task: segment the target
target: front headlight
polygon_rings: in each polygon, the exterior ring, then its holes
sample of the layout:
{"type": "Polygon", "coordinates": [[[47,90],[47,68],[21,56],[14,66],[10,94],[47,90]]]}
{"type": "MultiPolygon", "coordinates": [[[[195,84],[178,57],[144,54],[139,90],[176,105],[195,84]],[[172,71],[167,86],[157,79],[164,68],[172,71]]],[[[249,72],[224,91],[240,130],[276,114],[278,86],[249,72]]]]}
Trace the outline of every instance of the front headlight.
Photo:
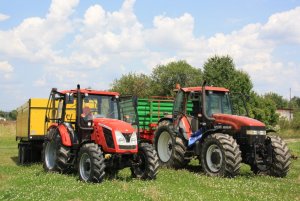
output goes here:
{"type": "Polygon", "coordinates": [[[126,144],[126,140],[122,133],[120,131],[116,130],[115,132],[117,144],[119,145],[126,144]]]}
{"type": "Polygon", "coordinates": [[[262,130],[247,130],[246,133],[248,135],[266,135],[266,131],[262,130]]]}
{"type": "Polygon", "coordinates": [[[130,139],[130,143],[133,144],[137,144],[137,136],[136,132],[133,132],[133,133],[130,139]]]}

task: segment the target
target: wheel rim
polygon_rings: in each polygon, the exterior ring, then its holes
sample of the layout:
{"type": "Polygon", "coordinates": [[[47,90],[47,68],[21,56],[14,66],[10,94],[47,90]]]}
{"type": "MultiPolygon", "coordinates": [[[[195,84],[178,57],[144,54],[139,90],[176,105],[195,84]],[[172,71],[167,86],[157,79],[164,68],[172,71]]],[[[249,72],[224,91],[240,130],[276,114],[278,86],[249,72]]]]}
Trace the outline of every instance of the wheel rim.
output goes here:
{"type": "Polygon", "coordinates": [[[82,178],[84,181],[88,181],[89,177],[90,179],[91,171],[91,160],[88,154],[87,153],[83,153],[80,159],[79,168],[80,174],[82,178]]]}
{"type": "Polygon", "coordinates": [[[206,155],[206,159],[207,165],[211,172],[217,172],[221,169],[222,161],[223,163],[223,158],[221,150],[218,145],[213,144],[212,146],[211,144],[207,150],[206,155]]]}
{"type": "Polygon", "coordinates": [[[56,161],[56,145],[55,141],[51,141],[47,143],[45,151],[45,160],[47,168],[51,170],[52,169],[54,168],[56,161]]]}
{"type": "Polygon", "coordinates": [[[163,132],[162,132],[158,140],[157,150],[161,161],[163,162],[167,162],[170,158],[172,153],[173,146],[172,143],[172,139],[169,133],[165,131],[163,132]]]}

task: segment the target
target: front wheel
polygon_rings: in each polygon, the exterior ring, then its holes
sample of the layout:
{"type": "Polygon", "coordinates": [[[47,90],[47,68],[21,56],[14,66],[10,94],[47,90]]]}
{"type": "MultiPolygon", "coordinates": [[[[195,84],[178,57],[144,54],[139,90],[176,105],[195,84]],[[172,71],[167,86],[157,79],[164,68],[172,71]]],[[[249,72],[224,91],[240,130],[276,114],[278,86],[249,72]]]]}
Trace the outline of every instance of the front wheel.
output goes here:
{"type": "Polygon", "coordinates": [[[201,165],[205,173],[210,176],[233,177],[239,174],[242,159],[241,156],[241,152],[238,145],[234,139],[227,134],[217,133],[208,136],[204,140],[201,152],[201,165]]]}
{"type": "Polygon", "coordinates": [[[91,143],[87,143],[89,144],[84,144],[81,148],[79,154],[79,161],[78,168],[79,176],[80,180],[87,182],[90,182],[99,183],[103,181],[105,174],[105,166],[103,154],[100,148],[97,144],[91,143]]]}
{"type": "Polygon", "coordinates": [[[156,152],[151,145],[146,143],[142,143],[139,147],[139,149],[135,159],[133,162],[134,163],[131,168],[132,176],[132,177],[142,179],[146,179],[150,180],[155,179],[158,172],[159,163],[158,162],[158,157],[156,152]]]}
{"type": "Polygon", "coordinates": [[[277,136],[268,136],[270,141],[271,151],[272,149],[272,163],[267,165],[267,164],[263,166],[254,165],[256,164],[251,165],[251,169],[255,174],[259,174],[268,175],[276,177],[284,177],[287,175],[291,161],[290,162],[291,155],[286,143],[279,137],[277,136]]]}

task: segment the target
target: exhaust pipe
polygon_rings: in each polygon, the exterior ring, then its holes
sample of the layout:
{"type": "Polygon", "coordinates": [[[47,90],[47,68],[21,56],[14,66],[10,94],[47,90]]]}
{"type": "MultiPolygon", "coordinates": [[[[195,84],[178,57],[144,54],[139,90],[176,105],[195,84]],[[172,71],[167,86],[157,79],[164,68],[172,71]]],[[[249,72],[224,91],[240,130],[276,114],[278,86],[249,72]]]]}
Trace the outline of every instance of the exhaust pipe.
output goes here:
{"type": "Polygon", "coordinates": [[[205,88],[206,84],[206,80],[205,79],[202,85],[202,114],[205,120],[208,121],[215,121],[215,118],[211,117],[209,117],[206,113],[206,93],[205,88]]]}

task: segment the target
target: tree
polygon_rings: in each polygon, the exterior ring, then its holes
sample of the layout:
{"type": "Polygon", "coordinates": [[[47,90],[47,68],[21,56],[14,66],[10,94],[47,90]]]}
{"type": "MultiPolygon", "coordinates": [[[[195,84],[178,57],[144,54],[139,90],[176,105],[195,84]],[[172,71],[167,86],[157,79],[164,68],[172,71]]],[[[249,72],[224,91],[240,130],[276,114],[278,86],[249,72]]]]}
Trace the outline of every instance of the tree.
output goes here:
{"type": "Polygon", "coordinates": [[[171,62],[165,65],[160,65],[154,68],[151,75],[152,81],[153,94],[155,94],[161,96],[168,96],[173,94],[173,88],[174,90],[176,84],[180,84],[181,87],[196,86],[197,86],[201,85],[202,81],[202,74],[201,69],[193,67],[185,61],[177,61],[175,62],[171,62]]]}
{"type": "Polygon", "coordinates": [[[216,56],[209,58],[204,64],[203,70],[204,69],[203,75],[205,80],[211,85],[215,86],[219,86],[227,88],[233,93],[240,93],[244,94],[249,95],[252,89],[253,85],[249,75],[245,72],[241,70],[237,70],[235,67],[233,60],[230,56],[216,56]]]}
{"type": "Polygon", "coordinates": [[[273,92],[268,92],[270,93],[266,93],[264,96],[264,97],[273,101],[276,105],[276,107],[277,109],[288,108],[289,104],[289,102],[281,96],[273,92]]]}
{"type": "Polygon", "coordinates": [[[291,103],[290,103],[293,109],[299,110],[300,108],[300,97],[295,96],[291,99],[291,103]]]}
{"type": "Polygon", "coordinates": [[[9,119],[14,120],[18,119],[17,118],[17,111],[15,110],[13,110],[9,112],[9,119]]]}
{"type": "Polygon", "coordinates": [[[135,95],[139,97],[147,97],[151,95],[151,78],[144,74],[130,73],[126,75],[124,75],[119,79],[115,79],[112,84],[111,91],[115,91],[118,92],[123,95],[135,95]]]}
{"type": "Polygon", "coordinates": [[[251,97],[249,101],[250,108],[249,113],[250,113],[250,117],[254,118],[263,122],[267,125],[275,126],[277,123],[279,119],[279,115],[276,112],[276,105],[273,100],[264,96],[259,96],[257,93],[253,92],[250,94],[251,97]]]}

